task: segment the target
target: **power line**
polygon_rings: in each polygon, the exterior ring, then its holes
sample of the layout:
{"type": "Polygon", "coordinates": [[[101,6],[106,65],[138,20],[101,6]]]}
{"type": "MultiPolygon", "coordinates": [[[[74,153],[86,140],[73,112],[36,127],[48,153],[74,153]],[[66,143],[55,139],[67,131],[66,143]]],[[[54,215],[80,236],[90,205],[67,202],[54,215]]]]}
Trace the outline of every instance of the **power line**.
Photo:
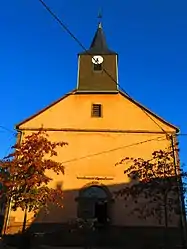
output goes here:
{"type": "MultiPolygon", "coordinates": [[[[51,15],[60,25],[78,44],[86,53],[92,57],[92,55],[88,53],[87,49],[86,48],[82,43],[70,30],[60,19],[50,8],[43,0],[39,0],[39,1],[51,15]]],[[[128,97],[129,99],[134,101],[133,99],[120,85],[113,77],[104,67],[103,70],[115,83],[128,97]]],[[[145,114],[167,135],[169,134],[153,119],[149,113],[145,111],[142,107],[140,107],[145,114]]]]}
{"type": "Polygon", "coordinates": [[[41,2],[41,3],[46,9],[53,17],[66,31],[79,45],[80,46],[81,46],[83,50],[87,50],[86,49],[82,44],[74,35],[67,27],[58,17],[50,8],[44,1],[40,0],[38,1],[41,2]]]}
{"type": "Polygon", "coordinates": [[[114,148],[112,149],[103,151],[96,153],[84,156],[78,158],[74,158],[63,162],[61,163],[63,164],[76,161],[84,159],[91,157],[97,156],[103,154],[109,153],[115,151],[127,148],[134,146],[135,146],[145,143],[156,140],[161,141],[167,139],[162,137],[164,136],[159,136],[159,137],[151,139],[146,140],[139,142],[123,146],[114,148]],[[163,138],[160,140],[158,139],[163,138]]]}
{"type": "Polygon", "coordinates": [[[0,129],[1,128],[6,131],[7,131],[16,135],[16,131],[15,133],[13,130],[11,130],[8,128],[4,126],[0,125],[0,129]]]}
{"type": "Polygon", "coordinates": [[[14,137],[15,140],[15,136],[10,136],[8,140],[10,144],[11,142],[11,145],[9,145],[4,154],[5,158],[9,153],[9,152],[12,148],[12,144],[13,146],[12,141],[14,137]]]}
{"type": "Polygon", "coordinates": [[[177,134],[177,136],[187,136],[187,133],[179,133],[181,134],[177,134]]]}

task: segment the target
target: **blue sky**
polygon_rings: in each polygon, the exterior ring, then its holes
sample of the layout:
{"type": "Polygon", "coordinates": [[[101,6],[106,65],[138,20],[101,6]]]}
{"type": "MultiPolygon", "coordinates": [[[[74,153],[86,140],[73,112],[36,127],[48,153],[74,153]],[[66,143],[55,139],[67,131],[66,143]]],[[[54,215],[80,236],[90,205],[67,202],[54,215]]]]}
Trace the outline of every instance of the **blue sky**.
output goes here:
{"type": "MultiPolygon", "coordinates": [[[[182,133],[187,133],[187,117],[186,113],[187,101],[186,95],[187,89],[187,0],[119,0],[115,1],[109,0],[82,1],[76,0],[63,1],[59,0],[44,0],[85,46],[89,47],[97,26],[97,13],[101,6],[103,10],[103,25],[109,47],[119,53],[119,83],[130,95],[159,115],[180,128],[182,133]]],[[[0,84],[1,88],[0,109],[1,115],[0,126],[6,127],[8,130],[0,128],[0,157],[7,154],[11,145],[14,141],[14,125],[31,115],[60,97],[67,92],[75,88],[77,73],[77,53],[82,50],[77,43],[60,27],[43,7],[38,0],[5,0],[1,2],[0,15],[1,31],[0,48],[0,84]]],[[[187,136],[180,136],[181,160],[186,163],[185,151],[187,151],[187,136]]]]}

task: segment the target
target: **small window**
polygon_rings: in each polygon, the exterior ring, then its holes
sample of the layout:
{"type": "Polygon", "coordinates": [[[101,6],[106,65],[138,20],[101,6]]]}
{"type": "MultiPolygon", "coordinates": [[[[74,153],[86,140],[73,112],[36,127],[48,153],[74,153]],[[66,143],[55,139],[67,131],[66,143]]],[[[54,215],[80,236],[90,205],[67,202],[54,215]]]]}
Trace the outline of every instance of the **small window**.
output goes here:
{"type": "Polygon", "coordinates": [[[93,64],[94,66],[93,70],[94,68],[94,71],[102,71],[102,64],[93,64]]]}
{"type": "Polygon", "coordinates": [[[92,117],[102,117],[102,105],[100,104],[93,104],[92,107],[92,117]]]}

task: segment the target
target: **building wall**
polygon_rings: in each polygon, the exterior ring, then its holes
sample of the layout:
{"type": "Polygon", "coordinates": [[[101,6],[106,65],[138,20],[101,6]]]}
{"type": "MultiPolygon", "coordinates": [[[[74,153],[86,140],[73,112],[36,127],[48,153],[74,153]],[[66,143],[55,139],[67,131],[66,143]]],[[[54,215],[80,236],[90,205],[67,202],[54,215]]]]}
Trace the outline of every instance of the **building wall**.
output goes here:
{"type": "MultiPolygon", "coordinates": [[[[158,149],[165,149],[170,143],[166,136],[156,124],[138,107],[120,94],[113,94],[109,95],[99,94],[73,94],[58,103],[32,119],[21,125],[20,128],[25,136],[42,127],[49,130],[49,138],[53,141],[63,141],[68,143],[68,146],[58,149],[58,156],[56,160],[63,162],[65,169],[65,175],[57,175],[52,172],[47,172],[54,180],[48,185],[55,188],[58,183],[61,183],[64,191],[64,206],[63,210],[52,207],[46,217],[41,210],[35,222],[66,222],[77,217],[77,203],[75,200],[79,193],[79,190],[88,184],[95,184],[107,186],[111,193],[131,183],[129,178],[125,177],[124,172],[125,166],[114,165],[126,156],[135,157],[150,158],[152,152],[158,149]],[[91,118],[91,103],[101,103],[103,106],[103,118],[91,118]],[[91,180],[87,179],[81,179],[84,177],[107,177],[107,179],[99,180],[95,179],[91,180]]],[[[145,221],[141,220],[134,216],[130,216],[129,214],[133,204],[128,204],[122,199],[116,199],[111,206],[111,216],[113,225],[123,225],[127,226],[148,225],[153,226],[158,225],[157,221],[152,219],[145,221]]],[[[15,212],[11,211],[11,217],[15,217],[15,221],[19,222],[23,221],[23,212],[19,210],[15,212]]],[[[168,132],[174,132],[176,131],[159,120],[155,120],[168,132]]],[[[32,214],[29,214],[28,219],[32,220],[32,214]]],[[[175,220],[175,226],[179,220],[175,220]]]]}
{"type": "MultiPolygon", "coordinates": [[[[141,131],[158,132],[162,132],[160,128],[136,105],[127,99],[119,93],[117,94],[79,94],[73,93],[65,98],[42,113],[19,127],[20,129],[35,128],[41,127],[45,128],[64,129],[62,128],[83,129],[109,129],[129,131],[141,131]],[[100,102],[103,106],[103,118],[91,118],[91,104],[100,102]]],[[[163,129],[169,132],[175,131],[174,129],[158,120],[157,121],[158,124],[163,127],[163,129]]],[[[154,116],[151,117],[155,120],[157,119],[154,116]]]]}

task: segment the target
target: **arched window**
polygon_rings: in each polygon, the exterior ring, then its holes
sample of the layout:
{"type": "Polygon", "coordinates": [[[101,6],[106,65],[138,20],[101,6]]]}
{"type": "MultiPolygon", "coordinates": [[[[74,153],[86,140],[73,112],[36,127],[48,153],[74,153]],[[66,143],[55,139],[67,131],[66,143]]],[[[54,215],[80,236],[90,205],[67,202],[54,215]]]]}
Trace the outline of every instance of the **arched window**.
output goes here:
{"type": "Polygon", "coordinates": [[[84,198],[92,198],[103,199],[107,199],[107,195],[105,191],[102,187],[96,186],[92,186],[87,188],[83,191],[82,190],[81,197],[84,198]]]}

